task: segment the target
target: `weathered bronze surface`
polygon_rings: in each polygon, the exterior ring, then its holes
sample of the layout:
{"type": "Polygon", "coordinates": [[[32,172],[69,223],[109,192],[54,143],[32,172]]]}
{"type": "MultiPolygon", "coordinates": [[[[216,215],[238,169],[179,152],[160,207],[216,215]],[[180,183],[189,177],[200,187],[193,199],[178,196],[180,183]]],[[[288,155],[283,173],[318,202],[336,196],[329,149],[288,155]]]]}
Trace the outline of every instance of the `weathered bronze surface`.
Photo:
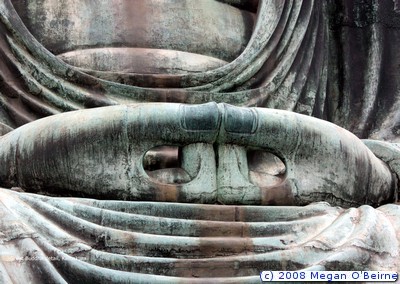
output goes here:
{"type": "Polygon", "coordinates": [[[400,165],[400,7],[398,1],[206,0],[116,0],[2,0],[0,7],[0,283],[143,283],[166,282],[199,283],[260,283],[259,273],[264,270],[400,270],[400,208],[398,204],[400,165]]]}

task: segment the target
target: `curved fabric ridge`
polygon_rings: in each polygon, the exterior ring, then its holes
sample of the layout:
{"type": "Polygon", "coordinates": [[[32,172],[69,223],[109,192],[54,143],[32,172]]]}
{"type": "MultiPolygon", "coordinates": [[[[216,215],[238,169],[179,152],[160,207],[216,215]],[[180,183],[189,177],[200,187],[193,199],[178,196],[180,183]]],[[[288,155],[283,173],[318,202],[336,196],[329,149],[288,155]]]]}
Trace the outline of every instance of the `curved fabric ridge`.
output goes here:
{"type": "Polygon", "coordinates": [[[1,262],[10,277],[15,277],[16,270],[11,269],[13,262],[22,261],[25,269],[30,270],[26,255],[35,255],[43,261],[31,263],[43,270],[54,283],[73,282],[78,278],[87,281],[113,282],[145,281],[178,281],[186,283],[193,281],[211,281],[215,283],[243,283],[259,281],[259,273],[266,268],[280,270],[298,270],[317,267],[340,270],[367,268],[374,270],[399,270],[397,261],[400,252],[399,241],[394,225],[400,221],[400,211],[397,205],[387,205],[375,210],[368,206],[344,210],[321,202],[302,207],[272,207],[209,205],[148,202],[106,201],[87,199],[48,197],[0,189],[2,219],[1,228],[2,251],[1,262]]]}
{"type": "Polygon", "coordinates": [[[228,63],[227,62],[214,57],[175,50],[169,50],[145,48],[114,48],[106,47],[104,48],[96,48],[77,50],[59,54],[56,56],[71,65],[84,69],[102,71],[106,71],[125,73],[139,73],[146,74],[157,73],[171,74],[188,73],[203,72],[209,69],[214,69],[228,63]]]}

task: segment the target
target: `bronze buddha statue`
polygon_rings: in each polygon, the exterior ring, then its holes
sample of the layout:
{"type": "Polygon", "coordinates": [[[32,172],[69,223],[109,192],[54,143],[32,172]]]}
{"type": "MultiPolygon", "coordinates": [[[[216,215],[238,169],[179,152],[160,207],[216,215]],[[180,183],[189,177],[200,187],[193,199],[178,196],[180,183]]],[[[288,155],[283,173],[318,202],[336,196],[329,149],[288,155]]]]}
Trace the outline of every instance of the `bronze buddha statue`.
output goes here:
{"type": "Polygon", "coordinates": [[[0,131],[0,171],[1,219],[0,282],[61,283],[121,283],[186,282],[258,283],[262,270],[400,270],[400,208],[397,204],[400,168],[399,127],[400,77],[397,72],[400,61],[395,42],[400,40],[400,17],[394,1],[371,1],[370,5],[357,1],[190,0],[109,1],[4,0],[0,5],[0,131]]]}

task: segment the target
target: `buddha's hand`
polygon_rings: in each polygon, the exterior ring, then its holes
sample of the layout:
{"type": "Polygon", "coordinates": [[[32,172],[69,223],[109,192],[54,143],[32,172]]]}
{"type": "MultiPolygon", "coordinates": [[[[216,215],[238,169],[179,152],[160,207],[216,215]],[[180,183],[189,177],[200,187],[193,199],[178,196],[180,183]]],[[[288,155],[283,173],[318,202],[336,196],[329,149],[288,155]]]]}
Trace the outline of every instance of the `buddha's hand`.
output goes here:
{"type": "Polygon", "coordinates": [[[242,108],[221,104],[210,103],[194,106],[175,104],[141,104],[126,106],[116,106],[65,113],[33,122],[14,130],[0,138],[0,181],[2,186],[11,187],[16,186],[29,191],[49,193],[60,195],[74,195],[104,198],[212,203],[302,205],[317,201],[327,201],[335,205],[348,206],[364,204],[378,205],[393,200],[395,188],[395,179],[387,165],[379,159],[356,137],[347,131],[333,124],[310,117],[284,111],[256,108],[242,108]],[[150,173],[143,168],[145,152],[160,145],[171,145],[180,147],[179,168],[150,173]],[[265,162],[270,157],[263,152],[271,152],[283,161],[283,171],[279,170],[276,176],[262,173],[265,162]]]}
{"type": "MultiPolygon", "coordinates": [[[[280,110],[256,108],[250,109],[225,106],[223,123],[226,125],[220,129],[219,138],[220,145],[241,145],[234,150],[224,147],[220,150],[225,154],[236,150],[236,155],[230,156],[241,157],[240,153],[249,149],[258,149],[257,154],[263,151],[272,152],[284,162],[286,169],[284,175],[279,175],[279,180],[273,181],[265,179],[265,186],[261,177],[251,179],[251,174],[249,181],[241,180],[243,185],[240,192],[229,186],[229,181],[223,178],[219,190],[219,198],[225,203],[237,203],[238,199],[248,200],[245,203],[257,203],[283,205],[304,205],[316,201],[326,201],[332,204],[346,207],[367,204],[377,206],[383,203],[393,201],[396,187],[396,179],[386,164],[379,159],[365,146],[363,142],[351,133],[331,123],[311,117],[280,110]],[[227,191],[236,196],[226,195],[227,191]],[[254,184],[253,189],[248,183],[254,184]]],[[[219,166],[228,164],[222,155],[219,155],[219,166]]],[[[223,177],[229,169],[219,170],[219,177],[223,177]]],[[[252,161],[248,161],[250,170],[252,161]]]]}
{"type": "Polygon", "coordinates": [[[122,105],[63,113],[32,122],[10,132],[0,138],[0,187],[18,187],[26,191],[63,196],[80,196],[113,199],[196,202],[214,202],[216,189],[215,162],[212,144],[217,136],[220,119],[217,103],[203,105],[204,113],[188,113],[182,104],[152,104],[122,105]],[[143,166],[144,157],[147,151],[162,145],[180,146],[185,152],[192,151],[187,156],[188,174],[181,169],[167,170],[161,173],[149,174],[143,166]],[[176,184],[172,181],[180,178],[187,182],[176,184]],[[162,182],[152,177],[163,177],[162,182]]]}

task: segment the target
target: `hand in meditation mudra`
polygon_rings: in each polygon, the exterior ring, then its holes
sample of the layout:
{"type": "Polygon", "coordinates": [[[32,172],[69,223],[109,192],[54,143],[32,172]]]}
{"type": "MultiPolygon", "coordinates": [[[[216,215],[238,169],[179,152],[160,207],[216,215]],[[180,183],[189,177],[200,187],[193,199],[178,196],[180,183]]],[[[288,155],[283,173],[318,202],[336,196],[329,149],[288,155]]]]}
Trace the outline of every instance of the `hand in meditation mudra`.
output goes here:
{"type": "Polygon", "coordinates": [[[398,35],[396,3],[383,0],[378,8],[318,1],[211,1],[152,1],[4,0],[0,5],[0,132],[0,201],[0,283],[152,283],[156,282],[259,283],[262,270],[400,270],[400,208],[397,203],[400,169],[399,126],[400,76],[392,72],[400,63],[398,53],[386,34],[398,35]],[[382,17],[391,24],[390,30],[378,20],[382,17]],[[362,9],[360,13],[351,14],[352,6],[362,9]],[[384,50],[393,55],[392,61],[384,57],[384,50]]]}

